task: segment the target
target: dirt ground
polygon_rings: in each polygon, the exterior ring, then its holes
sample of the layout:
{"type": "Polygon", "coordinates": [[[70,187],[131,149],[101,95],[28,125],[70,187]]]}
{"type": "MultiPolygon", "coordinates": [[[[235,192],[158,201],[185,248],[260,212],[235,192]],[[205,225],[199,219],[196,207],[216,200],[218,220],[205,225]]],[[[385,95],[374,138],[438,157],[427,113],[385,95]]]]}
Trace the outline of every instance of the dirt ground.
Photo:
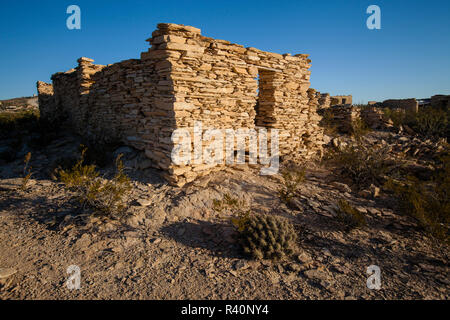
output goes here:
{"type": "MultiPolygon", "coordinates": [[[[331,172],[316,164],[308,165],[306,181],[301,187],[297,198],[298,208],[293,210],[280,201],[277,191],[280,187],[280,176],[260,176],[255,168],[231,168],[208,176],[182,188],[169,186],[153,169],[127,171],[133,182],[133,190],[129,197],[129,216],[122,221],[102,220],[81,209],[63,184],[50,178],[48,170],[54,160],[77,148],[78,140],[65,135],[40,151],[33,151],[31,163],[33,175],[26,192],[19,190],[24,159],[2,164],[0,174],[0,299],[449,299],[449,248],[441,245],[423,233],[411,218],[398,214],[386,196],[364,198],[343,183],[331,172]],[[249,202],[255,212],[279,215],[291,220],[298,232],[298,251],[292,259],[279,262],[248,260],[241,252],[235,238],[235,231],[227,217],[213,211],[213,199],[221,199],[226,193],[249,202]],[[347,233],[336,219],[333,209],[337,200],[346,199],[364,213],[368,226],[347,233]],[[381,271],[381,290],[367,289],[367,267],[377,265],[381,271]],[[77,265],[81,272],[81,289],[71,291],[66,284],[69,277],[67,267],[77,265]]],[[[138,160],[128,157],[128,165],[138,160]]]]}

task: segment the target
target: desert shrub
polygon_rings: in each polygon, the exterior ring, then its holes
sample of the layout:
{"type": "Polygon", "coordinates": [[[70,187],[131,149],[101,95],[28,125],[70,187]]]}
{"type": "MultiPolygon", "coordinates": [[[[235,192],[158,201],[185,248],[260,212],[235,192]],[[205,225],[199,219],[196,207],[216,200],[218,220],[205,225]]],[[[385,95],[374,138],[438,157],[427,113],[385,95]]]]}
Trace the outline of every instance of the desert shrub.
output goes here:
{"type": "Polygon", "coordinates": [[[297,237],[293,225],[286,220],[279,217],[264,214],[262,215],[257,215],[247,212],[233,219],[233,223],[238,230],[240,243],[245,253],[255,259],[272,259],[277,260],[290,255],[294,252],[297,237]]]}
{"type": "Polygon", "coordinates": [[[287,204],[289,204],[297,192],[299,185],[305,181],[305,168],[296,166],[295,165],[291,165],[281,170],[282,182],[282,187],[278,190],[281,201],[287,204]]]}
{"type": "Polygon", "coordinates": [[[372,185],[370,184],[379,185],[383,183],[385,175],[390,171],[393,162],[389,160],[389,147],[386,145],[368,146],[360,141],[355,144],[349,145],[339,148],[330,149],[324,157],[324,161],[335,167],[343,177],[348,178],[359,188],[363,188],[372,185]]]}
{"type": "Polygon", "coordinates": [[[447,137],[449,123],[448,112],[443,110],[431,107],[422,107],[407,123],[417,134],[428,137],[447,137]]]}
{"type": "Polygon", "coordinates": [[[31,159],[31,152],[28,152],[24,159],[23,178],[22,177],[21,189],[22,191],[26,190],[27,186],[32,174],[31,172],[31,168],[29,165],[29,163],[31,159]]]}
{"type": "Polygon", "coordinates": [[[371,131],[371,130],[368,126],[363,119],[359,118],[355,118],[357,119],[353,119],[351,126],[351,135],[357,140],[362,140],[360,139],[371,131]]]}
{"type": "Polygon", "coordinates": [[[217,212],[222,213],[226,213],[231,216],[238,214],[238,215],[243,211],[245,207],[248,207],[247,203],[243,200],[240,200],[229,195],[230,194],[225,194],[221,200],[217,199],[213,199],[213,209],[217,212]]]}
{"type": "Polygon", "coordinates": [[[450,131],[450,111],[429,106],[427,107],[421,107],[418,112],[406,111],[399,109],[392,109],[386,108],[383,110],[385,117],[392,120],[394,127],[398,129],[402,126],[408,125],[416,134],[427,137],[444,137],[448,139],[450,131]]]}
{"type": "Polygon", "coordinates": [[[13,112],[0,112],[0,136],[8,136],[14,131],[19,130],[32,130],[36,127],[39,120],[39,110],[23,110],[25,111],[13,112]]]}
{"type": "Polygon", "coordinates": [[[384,186],[386,190],[392,191],[399,201],[401,212],[406,215],[412,216],[424,230],[436,238],[449,243],[450,203],[450,155],[447,155],[442,158],[438,168],[434,171],[434,175],[431,181],[423,181],[413,176],[408,176],[402,181],[389,179],[384,186]]]}
{"type": "Polygon", "coordinates": [[[131,189],[131,182],[124,172],[124,169],[120,154],[116,160],[116,174],[112,179],[108,180],[102,179],[97,171],[95,165],[88,165],[84,164],[84,157],[86,152],[86,148],[82,150],[80,159],[71,170],[61,170],[59,174],[62,182],[71,190],[75,192],[76,196],[82,205],[91,207],[98,213],[113,216],[123,213],[125,209],[125,197],[131,189]]]}
{"type": "Polygon", "coordinates": [[[398,129],[403,125],[405,124],[407,116],[406,112],[402,109],[396,109],[384,108],[383,111],[384,115],[386,119],[390,119],[392,121],[393,125],[396,129],[398,129]]]}
{"type": "Polygon", "coordinates": [[[333,136],[338,132],[338,127],[335,120],[334,121],[334,116],[332,111],[330,108],[326,108],[321,111],[322,119],[319,124],[324,128],[324,132],[326,135],[333,136]]]}
{"type": "Polygon", "coordinates": [[[362,227],[367,225],[367,223],[364,215],[348,203],[348,201],[342,199],[338,201],[337,220],[344,225],[347,230],[351,230],[357,228],[362,227]]]}
{"type": "Polygon", "coordinates": [[[51,165],[48,172],[51,178],[55,180],[57,180],[60,176],[60,172],[63,171],[67,171],[73,168],[77,163],[79,159],[78,159],[76,155],[69,155],[67,156],[63,156],[56,159],[51,165]]]}

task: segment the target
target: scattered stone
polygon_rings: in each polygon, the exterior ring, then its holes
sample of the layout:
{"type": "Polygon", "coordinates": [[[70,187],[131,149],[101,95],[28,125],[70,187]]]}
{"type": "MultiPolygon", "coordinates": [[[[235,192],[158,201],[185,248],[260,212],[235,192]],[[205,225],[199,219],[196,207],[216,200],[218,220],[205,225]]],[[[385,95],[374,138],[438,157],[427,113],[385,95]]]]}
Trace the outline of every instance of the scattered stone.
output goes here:
{"type": "Polygon", "coordinates": [[[352,191],[352,189],[346,184],[338,182],[332,182],[331,184],[339,190],[343,192],[351,193],[352,191]]]}
{"type": "Polygon", "coordinates": [[[138,198],[137,203],[140,205],[144,207],[147,207],[151,205],[152,203],[153,202],[149,199],[139,199],[138,198]]]}
{"type": "Polygon", "coordinates": [[[297,256],[297,260],[302,263],[304,264],[308,264],[308,263],[312,262],[312,259],[310,255],[307,252],[303,252],[297,256]]]}
{"type": "Polygon", "coordinates": [[[312,269],[305,271],[304,274],[308,279],[313,280],[328,280],[329,278],[328,274],[324,271],[319,269],[312,269]]]}
{"type": "Polygon", "coordinates": [[[234,265],[234,267],[233,265],[234,270],[244,270],[248,268],[249,268],[249,264],[246,261],[242,260],[238,260],[234,265]]]}
{"type": "Polygon", "coordinates": [[[375,198],[379,196],[380,192],[380,188],[375,186],[375,185],[372,184],[369,189],[370,189],[371,195],[375,198]]]}

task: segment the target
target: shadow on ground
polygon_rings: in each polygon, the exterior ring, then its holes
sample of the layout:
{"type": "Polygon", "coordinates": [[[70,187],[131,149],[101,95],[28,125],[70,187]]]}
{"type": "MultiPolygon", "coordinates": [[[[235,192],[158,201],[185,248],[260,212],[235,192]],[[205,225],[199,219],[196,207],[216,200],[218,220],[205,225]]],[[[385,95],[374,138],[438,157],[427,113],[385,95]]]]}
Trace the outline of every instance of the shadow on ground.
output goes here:
{"type": "Polygon", "coordinates": [[[193,222],[177,222],[162,228],[160,232],[166,236],[188,247],[205,249],[211,252],[212,255],[220,257],[237,258],[242,258],[244,257],[237,244],[236,234],[233,226],[225,223],[214,223],[200,220],[193,222]]]}

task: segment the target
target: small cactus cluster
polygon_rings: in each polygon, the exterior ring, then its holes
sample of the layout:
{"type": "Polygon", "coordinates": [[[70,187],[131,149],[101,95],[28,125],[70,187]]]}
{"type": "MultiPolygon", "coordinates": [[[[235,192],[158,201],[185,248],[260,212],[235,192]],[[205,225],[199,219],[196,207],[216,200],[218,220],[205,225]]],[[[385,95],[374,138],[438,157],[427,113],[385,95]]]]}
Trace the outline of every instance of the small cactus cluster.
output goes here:
{"type": "Polygon", "coordinates": [[[246,214],[239,219],[235,225],[239,228],[241,244],[245,253],[256,259],[272,259],[277,260],[292,254],[295,247],[296,235],[293,225],[287,221],[278,217],[267,215],[255,215],[246,214]]]}

